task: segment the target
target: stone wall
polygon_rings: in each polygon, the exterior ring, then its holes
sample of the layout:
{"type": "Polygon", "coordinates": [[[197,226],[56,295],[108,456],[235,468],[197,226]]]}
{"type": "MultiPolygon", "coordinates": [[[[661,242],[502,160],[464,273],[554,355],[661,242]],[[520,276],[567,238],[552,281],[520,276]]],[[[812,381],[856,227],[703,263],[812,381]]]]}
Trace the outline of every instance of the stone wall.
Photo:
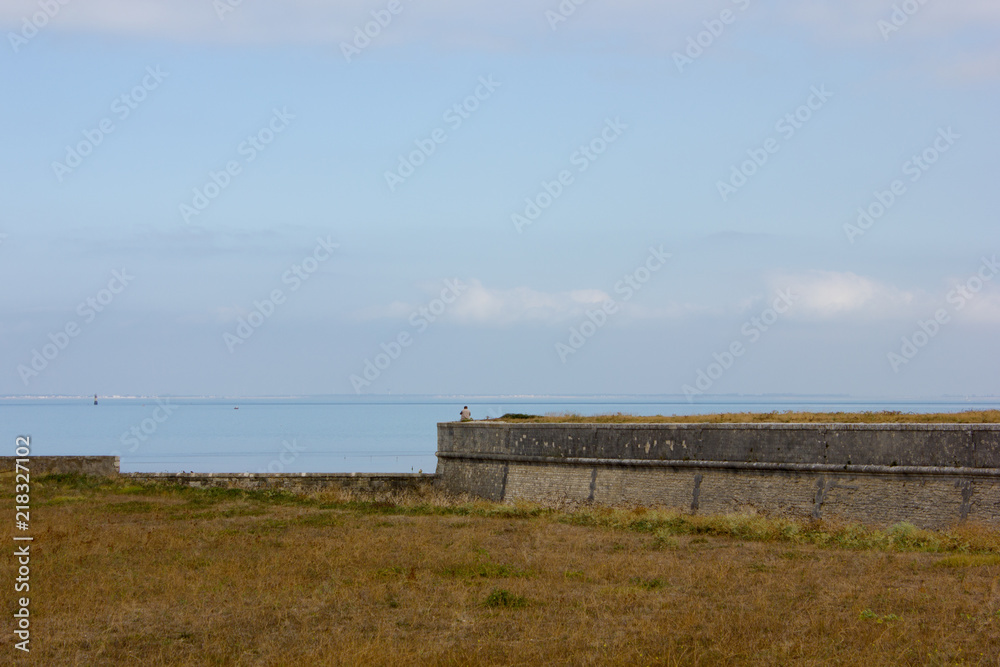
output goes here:
{"type": "MultiPolygon", "coordinates": [[[[37,476],[51,474],[78,474],[131,480],[137,482],[179,484],[194,487],[214,487],[256,489],[265,489],[269,488],[300,492],[334,488],[374,492],[379,491],[426,490],[434,486],[436,476],[432,474],[349,473],[120,473],[119,456],[29,456],[28,461],[29,474],[37,476]]],[[[13,474],[15,469],[15,457],[0,457],[0,473],[13,474]]]]}
{"type": "MultiPolygon", "coordinates": [[[[1000,526],[1000,425],[818,424],[511,424],[500,422],[439,423],[437,474],[295,473],[119,473],[119,459],[111,456],[30,456],[29,469],[32,474],[81,474],[188,485],[193,487],[272,488],[302,492],[333,487],[368,491],[423,490],[438,485],[445,490],[500,501],[525,500],[553,505],[590,503],[611,506],[657,506],[704,513],[752,511],[801,519],[830,518],[879,524],[907,521],[920,526],[940,527],[967,519],[1000,526]]],[[[0,457],[0,473],[13,473],[15,457],[0,457]]]]}
{"type": "MultiPolygon", "coordinates": [[[[57,474],[80,474],[104,477],[116,477],[119,473],[119,458],[114,456],[28,456],[28,462],[29,473],[34,475],[57,474]]],[[[13,473],[15,469],[15,457],[0,457],[0,473],[13,473]]]]}
{"type": "Polygon", "coordinates": [[[438,424],[438,471],[443,489],[500,501],[525,500],[553,505],[587,503],[614,506],[658,506],[703,513],[752,511],[801,519],[828,518],[879,524],[907,521],[920,526],[941,527],[967,518],[1000,526],[1000,425],[822,424],[529,424],[469,422],[438,424]]]}
{"type": "Polygon", "coordinates": [[[354,473],[124,473],[121,477],[140,482],[156,482],[178,484],[199,488],[215,487],[249,489],[277,489],[295,492],[304,492],[335,488],[370,492],[391,491],[421,491],[430,489],[434,484],[436,476],[432,474],[354,473]]]}

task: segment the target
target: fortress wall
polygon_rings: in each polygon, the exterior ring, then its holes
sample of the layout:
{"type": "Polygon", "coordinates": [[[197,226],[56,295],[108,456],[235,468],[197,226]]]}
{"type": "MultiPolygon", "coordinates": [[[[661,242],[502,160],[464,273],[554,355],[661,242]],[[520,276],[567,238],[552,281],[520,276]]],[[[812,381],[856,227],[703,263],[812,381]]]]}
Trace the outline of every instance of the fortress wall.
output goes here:
{"type": "MultiPolygon", "coordinates": [[[[432,486],[497,501],[525,500],[550,505],[582,504],[665,507],[693,513],[756,512],[799,519],[830,518],[876,524],[906,521],[925,527],[942,527],[966,519],[1000,526],[1000,425],[818,424],[511,424],[500,422],[439,423],[437,474],[323,473],[119,473],[119,459],[112,456],[31,456],[29,465],[31,474],[80,474],[207,487],[308,491],[329,488],[367,490],[423,490],[432,486]]],[[[0,473],[13,474],[15,457],[0,457],[0,473]]]]}
{"type": "Polygon", "coordinates": [[[611,506],[656,506],[710,514],[750,511],[798,519],[830,518],[876,524],[906,521],[925,527],[941,527],[967,519],[1000,526],[1000,425],[820,424],[523,424],[470,422],[438,424],[438,474],[442,488],[500,501],[526,500],[550,505],[593,504],[611,506]]]}

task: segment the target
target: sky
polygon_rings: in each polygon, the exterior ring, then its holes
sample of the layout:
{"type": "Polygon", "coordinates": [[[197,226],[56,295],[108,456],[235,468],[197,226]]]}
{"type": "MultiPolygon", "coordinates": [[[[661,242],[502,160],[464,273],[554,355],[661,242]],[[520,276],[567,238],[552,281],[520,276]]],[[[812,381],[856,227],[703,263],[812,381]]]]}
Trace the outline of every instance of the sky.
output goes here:
{"type": "Polygon", "coordinates": [[[0,395],[621,394],[685,394],[692,402],[720,394],[844,394],[875,397],[1000,395],[1000,281],[996,155],[1000,142],[1000,5],[991,0],[689,1],[514,0],[504,3],[392,0],[250,2],[235,0],[5,0],[0,3],[0,126],[0,395]]]}

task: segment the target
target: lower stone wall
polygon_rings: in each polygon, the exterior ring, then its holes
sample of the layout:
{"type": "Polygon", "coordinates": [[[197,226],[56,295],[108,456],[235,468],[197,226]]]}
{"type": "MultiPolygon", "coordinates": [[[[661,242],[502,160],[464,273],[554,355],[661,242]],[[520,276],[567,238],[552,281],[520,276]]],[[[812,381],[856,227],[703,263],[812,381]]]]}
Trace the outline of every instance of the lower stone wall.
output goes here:
{"type": "MultiPolygon", "coordinates": [[[[27,466],[31,474],[39,475],[50,474],[79,474],[106,477],[116,477],[119,473],[119,457],[113,456],[29,456],[27,466]]],[[[15,457],[0,457],[0,473],[11,473],[15,471],[15,457]]]]}
{"type": "MultiPolygon", "coordinates": [[[[27,466],[29,474],[36,476],[52,474],[74,474],[131,480],[140,483],[158,483],[177,484],[200,488],[280,489],[295,492],[304,492],[335,488],[370,492],[393,491],[426,491],[433,487],[437,478],[435,474],[348,473],[120,473],[120,459],[115,456],[29,456],[27,466]]],[[[0,474],[14,474],[16,457],[0,457],[0,474]]]]}
{"type": "Polygon", "coordinates": [[[158,483],[179,484],[197,488],[279,489],[294,492],[305,492],[329,489],[340,489],[370,492],[399,491],[426,491],[434,486],[436,475],[429,474],[353,473],[124,473],[120,477],[142,483],[158,483]]]}
{"type": "Polygon", "coordinates": [[[822,518],[885,524],[907,521],[923,527],[943,527],[972,516],[982,522],[1000,525],[1000,480],[991,478],[975,479],[928,475],[887,475],[718,470],[633,469],[520,464],[509,466],[505,500],[520,499],[556,505],[590,503],[609,506],[660,506],[694,513],[719,514],[751,511],[769,515],[799,519],[822,518]]]}

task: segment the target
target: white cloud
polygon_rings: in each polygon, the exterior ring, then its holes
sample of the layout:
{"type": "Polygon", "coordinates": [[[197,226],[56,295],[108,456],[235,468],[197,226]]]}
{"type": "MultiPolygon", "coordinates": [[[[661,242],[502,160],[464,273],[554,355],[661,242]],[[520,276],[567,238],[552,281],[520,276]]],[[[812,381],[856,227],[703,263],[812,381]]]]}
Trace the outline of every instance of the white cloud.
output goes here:
{"type": "MultiPolygon", "coordinates": [[[[509,0],[503,3],[473,3],[454,0],[401,0],[403,9],[372,41],[368,51],[406,44],[432,45],[436,48],[504,52],[544,49],[584,49],[588,51],[670,54],[684,49],[687,40],[706,28],[702,22],[717,19],[720,11],[729,8],[740,17],[741,39],[771,40],[775,28],[811,41],[821,40],[834,50],[853,49],[866,44],[870,56],[880,57],[882,48],[894,48],[886,57],[901,50],[913,68],[938,75],[942,81],[965,83],[1000,78],[1000,44],[989,35],[1000,27],[1000,3],[995,0],[928,0],[886,44],[876,22],[890,18],[894,7],[904,0],[818,0],[806,3],[791,0],[775,3],[751,2],[743,13],[734,2],[683,0],[629,0],[583,3],[553,32],[545,14],[560,7],[559,0],[509,0]]],[[[356,29],[373,20],[372,11],[384,11],[388,0],[287,0],[260,4],[244,0],[220,19],[215,7],[228,0],[74,0],[61,8],[44,30],[117,36],[125,38],[247,45],[294,44],[327,45],[332,59],[341,59],[340,43],[352,41],[356,29]]],[[[24,19],[40,12],[38,0],[7,0],[0,4],[0,27],[18,31],[24,19]]],[[[728,50],[737,44],[727,38],[715,52],[721,57],[738,57],[728,50]]]]}
{"type": "MultiPolygon", "coordinates": [[[[75,0],[60,8],[47,29],[147,38],[218,43],[329,43],[333,54],[340,57],[336,44],[353,37],[355,29],[373,20],[372,11],[385,15],[387,0],[339,0],[333,3],[314,0],[284,0],[280,2],[258,3],[244,0],[232,8],[227,0],[75,0]]],[[[498,49],[510,48],[523,37],[550,31],[543,14],[549,4],[525,0],[512,0],[504,4],[464,3],[451,0],[400,0],[403,7],[373,40],[373,48],[404,42],[416,41],[453,46],[498,49]]],[[[41,11],[36,0],[8,0],[0,4],[0,24],[8,29],[20,26],[23,19],[41,11]]]]}
{"type": "MultiPolygon", "coordinates": [[[[506,289],[487,288],[478,280],[462,281],[466,288],[453,304],[448,305],[443,317],[448,320],[465,324],[505,326],[524,322],[552,323],[583,316],[588,308],[593,308],[611,297],[604,291],[593,289],[583,289],[561,292],[544,292],[523,286],[506,289]]],[[[357,319],[405,319],[422,307],[427,307],[431,300],[437,296],[440,287],[430,291],[426,301],[409,303],[397,301],[387,305],[367,308],[355,314],[357,319]]]]}
{"type": "Polygon", "coordinates": [[[992,258],[983,257],[983,264],[973,273],[963,276],[955,275],[948,278],[945,282],[947,293],[943,300],[948,301],[943,307],[955,314],[958,319],[979,323],[1000,323],[1000,274],[996,273],[997,256],[993,253],[992,258]]]}
{"type": "Polygon", "coordinates": [[[949,2],[938,0],[843,0],[825,2],[797,3],[770,8],[774,20],[790,23],[792,27],[804,26],[833,48],[866,45],[871,48],[871,55],[880,55],[880,49],[888,49],[885,56],[902,55],[914,70],[933,73],[941,81],[952,83],[973,83],[1000,78],[1000,43],[992,36],[1000,27],[1000,4],[994,0],[953,0],[949,2]],[[920,7],[910,15],[900,8],[904,5],[920,7]]]}
{"type": "MultiPolygon", "coordinates": [[[[956,309],[955,287],[966,284],[970,277],[954,277],[941,283],[939,288],[932,290],[907,290],[850,272],[816,271],[797,273],[774,274],[768,280],[771,290],[790,289],[796,301],[790,317],[811,320],[851,319],[862,320],[913,320],[930,317],[940,308],[960,319],[971,322],[1000,323],[1000,282],[1000,278],[984,282],[981,291],[961,299],[964,303],[962,308],[956,309]]],[[[763,301],[757,300],[752,307],[757,307],[763,301]]]]}
{"type": "Polygon", "coordinates": [[[817,271],[795,274],[782,274],[772,277],[770,281],[773,289],[791,289],[794,300],[793,316],[811,319],[825,319],[846,316],[862,316],[878,318],[899,316],[909,312],[922,303],[929,302],[925,295],[907,291],[849,272],[817,271]]]}
{"type": "MultiPolygon", "coordinates": [[[[898,55],[916,72],[928,73],[949,84],[972,84],[1000,79],[1000,43],[991,37],[1000,27],[1000,3],[995,0],[928,0],[886,44],[876,22],[889,19],[902,0],[825,0],[767,3],[753,0],[743,13],[734,2],[683,0],[627,0],[583,3],[553,32],[545,14],[558,8],[560,0],[509,0],[503,3],[473,3],[454,0],[400,0],[404,9],[374,38],[365,52],[409,44],[430,45],[434,48],[497,52],[578,49],[589,52],[648,53],[665,57],[684,48],[687,40],[705,29],[704,21],[717,19],[721,9],[732,9],[739,17],[739,39],[723,39],[711,52],[721,58],[746,58],[747,40],[772,41],[778,29],[781,39],[796,38],[811,42],[821,41],[834,52],[866,47],[868,57],[889,59],[898,55]]],[[[228,0],[74,0],[63,7],[44,29],[53,35],[63,32],[94,34],[132,39],[238,45],[302,44],[326,46],[332,60],[342,59],[340,44],[352,41],[356,29],[373,20],[371,12],[384,10],[388,0],[287,0],[265,3],[243,0],[220,20],[215,7],[228,0]]],[[[40,12],[38,0],[7,0],[0,3],[0,28],[18,32],[24,19],[40,12]]]]}
{"type": "MultiPolygon", "coordinates": [[[[931,316],[939,308],[955,311],[945,298],[957,279],[932,292],[904,289],[851,272],[813,271],[770,274],[764,279],[761,292],[729,304],[656,299],[652,296],[631,302],[616,301],[619,311],[614,317],[616,323],[647,321],[673,321],[696,318],[725,318],[758,310],[765,304],[769,304],[778,290],[791,290],[795,304],[789,316],[796,319],[815,321],[848,320],[858,321],[893,320],[907,321],[931,316]]],[[[443,320],[465,325],[505,327],[529,323],[548,325],[563,324],[585,317],[587,310],[596,308],[614,296],[599,289],[583,289],[555,292],[545,292],[524,286],[502,289],[486,287],[477,279],[462,282],[468,288],[441,316],[443,320]]],[[[353,320],[391,319],[405,321],[421,307],[426,307],[440,292],[440,285],[427,285],[425,300],[412,302],[394,301],[386,305],[368,307],[354,313],[353,320]]],[[[966,304],[961,314],[962,319],[979,322],[1000,322],[1000,284],[987,283],[984,289],[966,304]]]]}
{"type": "MultiPolygon", "coordinates": [[[[473,3],[454,0],[401,0],[403,9],[373,42],[373,48],[404,42],[417,42],[463,48],[513,50],[544,40],[546,45],[561,40],[616,50],[650,49],[668,53],[682,47],[686,38],[704,29],[703,21],[717,18],[720,10],[728,8],[749,18],[757,16],[758,26],[789,24],[794,28],[805,27],[836,41],[883,41],[875,21],[891,16],[893,2],[865,0],[826,0],[803,3],[792,0],[775,4],[751,2],[744,15],[733,2],[685,0],[623,0],[612,3],[584,3],[553,32],[544,13],[558,8],[559,0],[509,0],[503,3],[473,3]]],[[[338,41],[350,39],[355,28],[372,20],[371,12],[385,9],[386,0],[288,0],[259,4],[244,0],[220,20],[215,6],[228,0],[193,0],[75,0],[62,7],[46,29],[185,41],[263,43],[330,43],[334,51],[338,41]]],[[[928,0],[898,34],[910,38],[939,37],[969,28],[987,30],[1000,24],[1000,4],[993,0],[928,0]]],[[[9,29],[20,26],[22,20],[40,11],[37,0],[7,0],[0,4],[0,24],[9,29]]]]}
{"type": "Polygon", "coordinates": [[[994,324],[1000,324],[1000,289],[994,286],[987,286],[984,290],[973,297],[958,314],[957,316],[972,322],[994,324]]]}
{"type": "MultiPolygon", "coordinates": [[[[614,300],[618,309],[614,316],[616,323],[643,320],[674,320],[691,316],[719,316],[727,311],[722,307],[649,299],[624,301],[603,290],[588,288],[556,292],[546,292],[523,286],[503,289],[486,287],[477,279],[462,281],[467,288],[454,303],[448,306],[442,319],[466,325],[495,326],[508,326],[528,323],[549,324],[562,324],[585,317],[588,310],[599,309],[605,301],[614,300]]],[[[398,301],[382,306],[367,307],[354,313],[353,318],[358,320],[387,319],[406,320],[421,307],[426,307],[440,292],[440,285],[425,285],[427,296],[424,301],[409,303],[398,301]]]]}
{"type": "Polygon", "coordinates": [[[527,287],[518,287],[511,289],[487,289],[478,280],[469,281],[469,288],[455,304],[452,315],[460,322],[482,324],[510,324],[527,321],[552,322],[582,315],[587,308],[592,308],[610,298],[608,294],[599,290],[588,289],[551,293],[537,291],[527,287]]]}

